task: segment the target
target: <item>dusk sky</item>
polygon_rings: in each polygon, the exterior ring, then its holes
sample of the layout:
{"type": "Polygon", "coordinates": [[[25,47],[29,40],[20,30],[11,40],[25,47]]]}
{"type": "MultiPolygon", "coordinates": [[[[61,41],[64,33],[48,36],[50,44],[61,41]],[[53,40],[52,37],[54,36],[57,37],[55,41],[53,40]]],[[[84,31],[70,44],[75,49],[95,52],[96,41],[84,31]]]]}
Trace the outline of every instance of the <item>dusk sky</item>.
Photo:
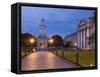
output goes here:
{"type": "Polygon", "coordinates": [[[55,35],[57,34],[63,37],[65,37],[65,36],[74,32],[75,32],[80,21],[81,20],[87,19],[92,16],[93,16],[93,14],[94,10],[87,10],[71,9],[67,9],[51,8],[35,7],[22,6],[21,11],[22,9],[21,14],[22,15],[21,18],[22,25],[21,23],[22,29],[21,27],[22,33],[29,33],[33,35],[38,36],[39,31],[37,30],[39,30],[39,26],[42,18],[46,19],[45,20],[46,28],[47,29],[46,32],[47,36],[52,37],[50,36],[55,35]]]}

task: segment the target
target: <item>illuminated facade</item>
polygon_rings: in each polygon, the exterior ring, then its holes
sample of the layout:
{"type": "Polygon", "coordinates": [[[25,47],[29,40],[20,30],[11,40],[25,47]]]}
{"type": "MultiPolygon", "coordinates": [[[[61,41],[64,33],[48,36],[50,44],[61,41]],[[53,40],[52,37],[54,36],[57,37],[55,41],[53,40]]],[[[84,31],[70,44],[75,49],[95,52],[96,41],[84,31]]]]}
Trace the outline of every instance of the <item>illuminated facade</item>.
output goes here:
{"type": "Polygon", "coordinates": [[[46,20],[42,19],[40,24],[39,27],[39,34],[37,38],[37,48],[42,49],[47,48],[47,45],[48,39],[46,35],[46,28],[45,21],[46,20]]]}
{"type": "MultiPolygon", "coordinates": [[[[89,39],[93,33],[94,34],[95,34],[95,24],[92,19],[86,19],[88,20],[84,20],[80,21],[80,22],[77,28],[76,32],[73,33],[69,35],[65,36],[64,40],[65,42],[68,41],[73,41],[73,43],[76,43],[78,48],[81,49],[85,50],[92,49],[94,50],[95,48],[95,41],[94,43],[90,43],[89,45],[90,39],[89,39]]],[[[94,37],[95,37],[96,36],[94,36],[94,37]]],[[[95,40],[95,39],[94,38],[94,40],[95,40]]]]}
{"type": "Polygon", "coordinates": [[[95,44],[91,43],[93,44],[89,44],[89,40],[90,42],[89,37],[94,33],[95,35],[95,25],[92,20],[93,19],[86,19],[88,20],[84,20],[80,21],[80,22],[77,28],[78,34],[78,47],[82,49],[95,49],[95,44]]]}

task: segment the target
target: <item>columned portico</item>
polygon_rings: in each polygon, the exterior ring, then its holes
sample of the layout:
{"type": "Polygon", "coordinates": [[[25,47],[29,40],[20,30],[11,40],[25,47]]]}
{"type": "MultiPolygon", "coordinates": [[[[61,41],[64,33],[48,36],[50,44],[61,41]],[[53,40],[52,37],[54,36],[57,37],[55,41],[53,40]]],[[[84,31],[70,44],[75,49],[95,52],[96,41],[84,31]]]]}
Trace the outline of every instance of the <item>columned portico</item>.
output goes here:
{"type": "MultiPolygon", "coordinates": [[[[87,38],[89,37],[89,29],[87,29],[87,38]]],[[[88,44],[89,40],[87,39],[87,49],[89,49],[89,45],[88,44]]]]}
{"type": "Polygon", "coordinates": [[[91,34],[95,32],[94,29],[95,31],[94,27],[94,23],[93,25],[91,20],[83,20],[85,21],[81,21],[78,27],[78,48],[85,49],[90,49],[91,47],[89,44],[89,38],[91,35],[91,34]]]}
{"type": "Polygon", "coordinates": [[[85,48],[85,42],[86,40],[85,35],[86,37],[85,32],[85,28],[83,31],[83,42],[84,40],[83,45],[84,43],[83,48],[85,48]]]}
{"type": "Polygon", "coordinates": [[[78,32],[78,47],[81,48],[85,49],[88,48],[88,44],[87,46],[88,42],[88,38],[87,40],[88,34],[88,29],[84,29],[79,31],[78,32]]]}

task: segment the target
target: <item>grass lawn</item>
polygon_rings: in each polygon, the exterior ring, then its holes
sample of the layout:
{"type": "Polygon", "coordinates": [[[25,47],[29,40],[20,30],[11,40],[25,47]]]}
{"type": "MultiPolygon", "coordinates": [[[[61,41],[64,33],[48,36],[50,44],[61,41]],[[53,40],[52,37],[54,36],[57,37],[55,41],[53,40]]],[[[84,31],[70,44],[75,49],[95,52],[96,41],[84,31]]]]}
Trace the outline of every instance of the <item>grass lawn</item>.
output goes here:
{"type": "MultiPolygon", "coordinates": [[[[81,51],[79,52],[78,53],[78,64],[82,66],[83,67],[88,67],[95,66],[95,52],[93,51],[81,51]]],[[[56,55],[59,56],[61,56],[64,58],[74,63],[76,63],[77,59],[77,52],[73,51],[64,51],[64,52],[63,57],[62,55],[62,52],[58,51],[56,55]]],[[[55,52],[54,53],[55,55],[55,52]]]]}
{"type": "Polygon", "coordinates": [[[64,52],[64,57],[63,55],[64,58],[69,60],[75,63],[76,63],[76,52],[64,52]]]}
{"type": "Polygon", "coordinates": [[[80,52],[79,55],[79,64],[85,67],[94,66],[95,66],[95,52],[80,52]]]}

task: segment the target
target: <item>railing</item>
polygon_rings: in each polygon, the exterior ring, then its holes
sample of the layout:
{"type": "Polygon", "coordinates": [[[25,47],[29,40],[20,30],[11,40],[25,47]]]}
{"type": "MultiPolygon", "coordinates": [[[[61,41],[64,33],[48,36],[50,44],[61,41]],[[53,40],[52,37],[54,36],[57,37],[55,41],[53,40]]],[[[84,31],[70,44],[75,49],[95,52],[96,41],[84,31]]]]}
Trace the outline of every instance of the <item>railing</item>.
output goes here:
{"type": "Polygon", "coordinates": [[[21,48],[21,56],[22,58],[36,51],[34,50],[37,48],[32,47],[28,47],[26,48],[21,48]]]}
{"type": "Polygon", "coordinates": [[[50,51],[57,56],[58,56],[62,58],[70,61],[76,64],[77,65],[79,65],[83,67],[90,67],[95,66],[95,51],[91,51],[81,50],[82,51],[78,50],[71,50],[73,51],[69,50],[71,51],[67,50],[65,51],[50,51]]]}
{"type": "Polygon", "coordinates": [[[40,52],[38,51],[42,52],[41,51],[51,52],[57,56],[61,57],[62,58],[70,61],[76,64],[77,65],[79,65],[83,67],[88,67],[95,66],[95,51],[81,50],[74,50],[76,49],[72,50],[70,49],[66,49],[62,48],[64,49],[60,48],[50,48],[40,49],[31,47],[29,48],[23,48],[21,52],[21,56],[22,58],[34,52],[38,52],[36,51],[40,52]]]}

